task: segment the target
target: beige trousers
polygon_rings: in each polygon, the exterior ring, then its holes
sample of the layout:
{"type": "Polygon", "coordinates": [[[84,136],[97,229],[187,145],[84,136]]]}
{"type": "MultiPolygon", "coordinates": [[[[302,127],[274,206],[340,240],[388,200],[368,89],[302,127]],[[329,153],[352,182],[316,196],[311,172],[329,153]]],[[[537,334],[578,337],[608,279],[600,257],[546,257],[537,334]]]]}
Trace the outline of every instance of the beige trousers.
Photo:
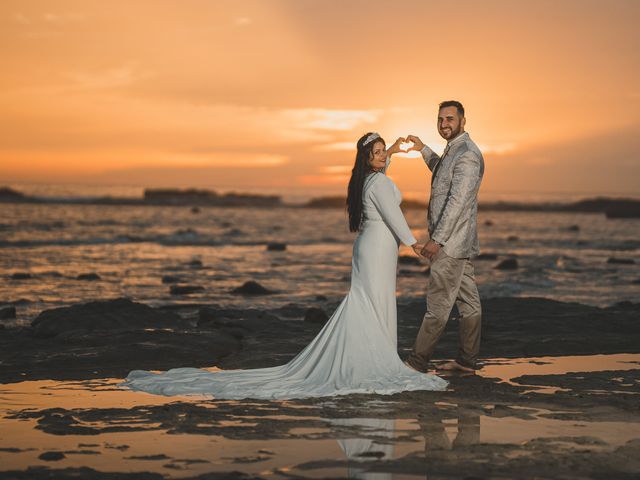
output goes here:
{"type": "Polygon", "coordinates": [[[475,369],[479,352],[481,325],[481,305],[477,287],[475,282],[473,265],[468,258],[461,259],[449,257],[441,248],[432,263],[427,288],[427,308],[411,354],[407,360],[410,365],[419,371],[426,371],[438,341],[443,332],[455,303],[460,313],[459,324],[460,345],[456,360],[459,364],[475,369]]]}

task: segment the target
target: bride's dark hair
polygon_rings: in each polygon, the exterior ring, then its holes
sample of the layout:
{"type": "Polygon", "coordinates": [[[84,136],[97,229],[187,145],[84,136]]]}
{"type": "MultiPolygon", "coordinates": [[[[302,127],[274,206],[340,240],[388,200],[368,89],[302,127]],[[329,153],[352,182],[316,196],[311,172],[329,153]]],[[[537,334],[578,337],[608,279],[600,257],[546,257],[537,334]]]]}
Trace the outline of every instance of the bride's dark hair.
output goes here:
{"type": "Polygon", "coordinates": [[[363,220],[363,193],[364,183],[367,176],[371,171],[369,161],[372,156],[372,151],[375,144],[381,142],[386,146],[384,139],[379,137],[363,145],[368,136],[374,132],[369,132],[358,139],[356,157],[350,180],[348,186],[347,207],[349,218],[349,228],[351,232],[358,232],[363,220]]]}

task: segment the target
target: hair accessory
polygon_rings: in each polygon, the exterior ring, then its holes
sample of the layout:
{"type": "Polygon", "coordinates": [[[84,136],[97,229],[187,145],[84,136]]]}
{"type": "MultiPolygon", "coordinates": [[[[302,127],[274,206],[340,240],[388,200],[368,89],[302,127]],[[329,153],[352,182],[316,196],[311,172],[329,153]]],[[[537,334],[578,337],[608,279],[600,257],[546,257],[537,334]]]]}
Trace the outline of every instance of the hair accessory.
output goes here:
{"type": "Polygon", "coordinates": [[[376,139],[381,137],[380,136],[377,132],[371,132],[373,133],[369,134],[363,143],[362,146],[364,146],[376,139]]]}

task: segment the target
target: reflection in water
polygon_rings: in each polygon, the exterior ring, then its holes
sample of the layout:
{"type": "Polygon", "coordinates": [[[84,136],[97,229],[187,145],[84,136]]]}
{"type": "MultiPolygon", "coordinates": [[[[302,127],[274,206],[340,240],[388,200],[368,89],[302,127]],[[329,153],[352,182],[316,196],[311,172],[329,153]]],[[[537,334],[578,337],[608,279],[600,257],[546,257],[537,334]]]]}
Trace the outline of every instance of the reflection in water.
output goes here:
{"type": "Polygon", "coordinates": [[[433,417],[419,417],[418,419],[425,442],[424,448],[426,457],[428,460],[430,452],[438,450],[449,450],[474,445],[480,442],[480,414],[472,410],[461,408],[457,408],[457,432],[452,442],[447,432],[445,422],[439,418],[433,417]]]}
{"type": "Polygon", "coordinates": [[[347,478],[371,480],[389,480],[393,477],[390,473],[368,472],[361,463],[372,459],[389,460],[393,458],[394,450],[393,439],[395,435],[395,421],[387,419],[359,418],[330,420],[332,425],[337,426],[357,427],[362,430],[370,432],[377,437],[382,437],[381,439],[361,438],[349,438],[339,439],[338,443],[348,459],[347,470],[347,478]]]}
{"type": "MultiPolygon", "coordinates": [[[[343,419],[331,420],[332,425],[338,427],[343,426],[357,428],[363,436],[361,437],[339,439],[338,443],[347,458],[347,478],[370,480],[392,480],[393,473],[370,471],[365,462],[375,460],[387,461],[394,459],[394,447],[402,447],[397,442],[396,421],[388,419],[357,418],[343,419]]],[[[457,422],[455,436],[451,439],[448,429],[451,430],[451,423],[442,419],[440,415],[432,415],[418,416],[417,423],[424,441],[425,472],[428,466],[431,455],[436,451],[462,449],[480,443],[480,412],[459,406],[456,410],[457,422]]]]}
{"type": "MultiPolygon", "coordinates": [[[[88,467],[104,472],[145,471],[175,478],[236,470],[259,477],[281,479],[293,475],[318,478],[343,477],[377,480],[392,478],[391,474],[372,471],[385,468],[385,462],[393,460],[397,471],[398,463],[411,459],[418,470],[428,470],[436,459],[441,463],[447,451],[452,451],[451,462],[471,445],[502,445],[514,454],[532,452],[530,442],[561,442],[568,448],[587,448],[584,442],[588,435],[588,449],[609,452],[638,437],[638,429],[633,427],[636,416],[627,410],[614,417],[616,411],[580,403],[569,409],[548,403],[550,410],[543,410],[536,404],[495,403],[479,405],[473,402],[465,406],[465,396],[442,398],[433,405],[416,404],[417,399],[375,399],[342,407],[339,402],[302,403],[292,402],[225,402],[189,397],[180,398],[149,395],[115,388],[120,379],[102,379],[90,381],[64,382],[46,380],[0,385],[0,470],[25,470],[30,467],[88,467]],[[53,464],[40,458],[41,453],[63,452],[67,457],[53,464]],[[335,416],[362,415],[363,411],[388,417],[380,419],[366,418],[328,419],[335,416]],[[413,407],[424,414],[412,417],[413,407]],[[33,413],[21,417],[18,412],[33,413]]],[[[606,370],[637,370],[640,354],[590,356],[490,359],[480,374],[511,383],[521,375],[606,370]]],[[[402,479],[414,478],[403,473],[402,479]]]]}

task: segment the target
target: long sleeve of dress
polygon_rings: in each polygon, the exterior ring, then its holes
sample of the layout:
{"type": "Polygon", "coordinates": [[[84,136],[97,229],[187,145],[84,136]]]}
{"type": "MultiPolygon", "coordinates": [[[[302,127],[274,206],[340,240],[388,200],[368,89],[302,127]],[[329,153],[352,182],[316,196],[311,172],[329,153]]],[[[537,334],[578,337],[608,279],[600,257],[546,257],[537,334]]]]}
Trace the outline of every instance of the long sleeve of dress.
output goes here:
{"type": "Polygon", "coordinates": [[[380,178],[376,178],[370,189],[370,197],[374,205],[385,223],[389,228],[400,240],[404,245],[411,246],[417,242],[411,231],[401,210],[395,195],[391,181],[386,176],[378,174],[380,178]]]}

